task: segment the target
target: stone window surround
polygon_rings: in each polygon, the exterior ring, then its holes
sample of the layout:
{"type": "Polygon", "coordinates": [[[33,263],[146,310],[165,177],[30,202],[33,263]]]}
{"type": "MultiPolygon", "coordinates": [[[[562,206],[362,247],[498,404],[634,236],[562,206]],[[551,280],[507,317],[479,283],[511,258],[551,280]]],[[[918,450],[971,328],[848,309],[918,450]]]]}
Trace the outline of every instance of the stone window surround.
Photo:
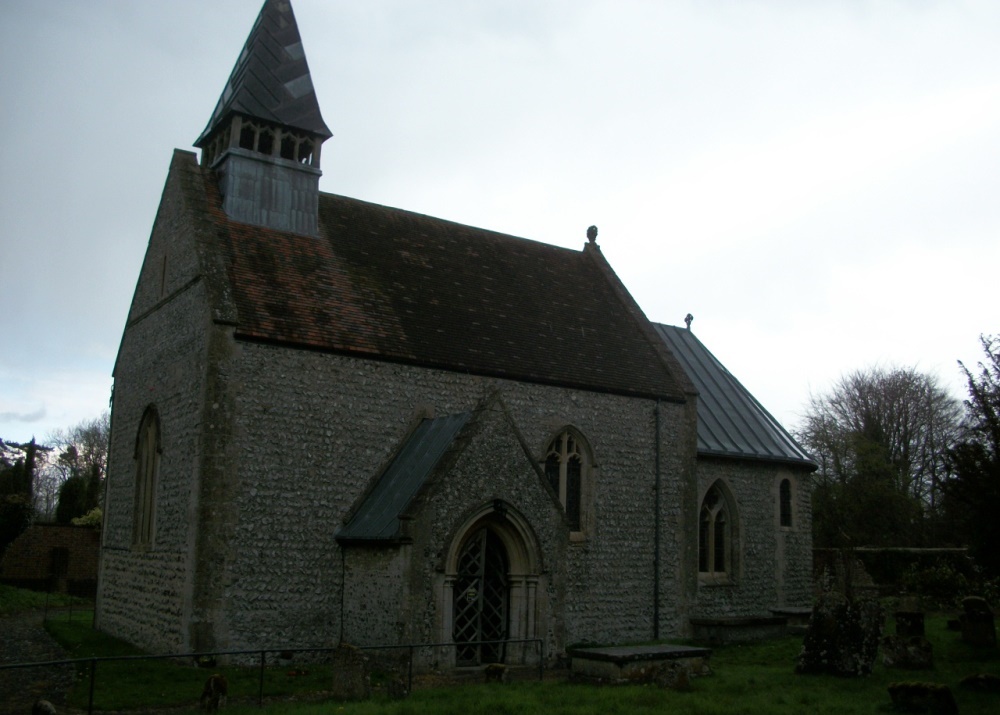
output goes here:
{"type": "MultiPolygon", "coordinates": [[[[510,639],[538,638],[537,623],[545,621],[538,609],[542,606],[537,597],[540,586],[544,591],[543,567],[540,548],[533,531],[525,518],[512,507],[498,499],[481,506],[456,531],[444,561],[444,572],[439,579],[439,605],[438,612],[441,616],[440,642],[451,642],[454,622],[454,585],[458,577],[458,563],[462,548],[469,536],[485,526],[495,533],[504,545],[509,565],[508,579],[509,599],[507,632],[510,639]]],[[[517,644],[506,649],[505,663],[537,662],[537,655],[532,644],[517,644]]],[[[438,657],[450,667],[455,667],[455,647],[450,647],[438,657]]]]}
{"type": "Polygon", "coordinates": [[[151,404],[144,411],[137,434],[134,453],[135,469],[135,489],[133,507],[133,528],[132,545],[134,549],[147,550],[152,547],[155,535],[155,511],[159,472],[162,450],[160,418],[156,407],[151,404]]]}
{"type": "Polygon", "coordinates": [[[795,503],[796,499],[796,482],[788,475],[782,474],[777,477],[777,508],[778,527],[783,531],[794,531],[797,523],[795,503]]]}
{"type": "Polygon", "coordinates": [[[711,483],[699,497],[698,526],[699,530],[698,573],[700,585],[711,586],[730,586],[736,584],[741,567],[740,548],[740,533],[739,512],[736,506],[736,501],[729,486],[724,479],[720,478],[711,483]],[[702,572],[702,522],[707,498],[714,492],[718,498],[718,507],[712,511],[712,522],[709,527],[708,535],[709,561],[709,570],[702,572]],[[714,527],[715,519],[721,512],[725,519],[724,567],[722,570],[716,570],[714,562],[715,552],[714,539],[716,535],[714,527]]]}
{"type": "Polygon", "coordinates": [[[594,505],[594,484],[596,480],[597,467],[589,441],[580,430],[570,425],[564,425],[554,432],[546,442],[540,465],[548,483],[549,479],[547,464],[550,457],[556,456],[559,460],[559,488],[557,492],[553,484],[548,484],[556,493],[558,500],[566,510],[569,483],[568,476],[569,456],[579,457],[580,462],[579,492],[577,498],[579,513],[579,524],[577,529],[570,529],[570,542],[580,544],[585,543],[592,530],[594,505]],[[576,444],[571,456],[566,449],[568,438],[576,444]]]}

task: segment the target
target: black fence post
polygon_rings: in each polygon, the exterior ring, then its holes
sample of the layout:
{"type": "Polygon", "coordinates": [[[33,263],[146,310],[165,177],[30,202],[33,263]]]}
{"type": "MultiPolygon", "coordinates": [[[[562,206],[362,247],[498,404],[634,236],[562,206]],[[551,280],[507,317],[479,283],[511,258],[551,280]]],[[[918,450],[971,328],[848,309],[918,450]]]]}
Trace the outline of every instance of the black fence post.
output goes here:
{"type": "Polygon", "coordinates": [[[413,681],[413,668],[414,650],[414,646],[410,645],[408,649],[409,653],[408,674],[407,696],[411,695],[413,691],[412,683],[413,681]]]}
{"type": "Polygon", "coordinates": [[[96,669],[97,661],[95,657],[90,660],[90,679],[89,688],[88,711],[88,715],[92,715],[93,711],[94,698],[96,674],[96,669]]]}
{"type": "Polygon", "coordinates": [[[260,653],[259,680],[258,707],[263,707],[264,676],[265,668],[265,659],[266,651],[262,650],[260,653]]]}

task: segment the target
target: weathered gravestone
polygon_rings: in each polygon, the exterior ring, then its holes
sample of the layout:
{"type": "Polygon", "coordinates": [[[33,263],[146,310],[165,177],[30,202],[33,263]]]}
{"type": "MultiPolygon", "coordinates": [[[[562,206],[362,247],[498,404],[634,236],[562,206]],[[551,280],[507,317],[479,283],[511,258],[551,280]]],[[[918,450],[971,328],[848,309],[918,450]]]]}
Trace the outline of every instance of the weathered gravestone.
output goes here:
{"type": "Polygon", "coordinates": [[[958,711],[957,704],[949,687],[943,684],[922,682],[895,682],[889,684],[888,689],[894,708],[899,711],[917,713],[928,713],[932,715],[957,715],[958,711]]]}
{"type": "Polygon", "coordinates": [[[973,691],[1000,695],[1000,676],[987,673],[979,673],[967,676],[960,681],[960,686],[964,689],[973,691]]]}
{"type": "Polygon", "coordinates": [[[331,692],[331,698],[338,700],[360,700],[369,698],[371,694],[370,676],[368,659],[361,650],[354,646],[347,644],[343,644],[334,651],[332,659],[333,685],[331,692]]]}
{"type": "Polygon", "coordinates": [[[914,601],[905,599],[901,602],[899,610],[894,613],[894,617],[896,629],[896,634],[903,637],[912,636],[925,636],[925,626],[924,613],[917,608],[914,601]]]}
{"type": "Polygon", "coordinates": [[[803,648],[797,660],[796,672],[802,674],[832,674],[842,676],[865,676],[871,673],[877,656],[884,618],[883,611],[877,600],[869,598],[853,600],[837,593],[828,593],[821,597],[814,608],[803,644],[803,648]]]}
{"type": "Polygon", "coordinates": [[[844,551],[827,554],[815,581],[821,590],[813,609],[801,652],[797,659],[796,672],[803,674],[832,674],[842,676],[862,676],[871,674],[877,656],[884,620],[884,612],[877,598],[878,591],[860,561],[844,551]]]}
{"type": "Polygon", "coordinates": [[[973,645],[996,646],[996,635],[994,614],[986,600],[979,597],[968,597],[962,600],[963,612],[960,617],[962,640],[973,645]]]}
{"type": "Polygon", "coordinates": [[[924,636],[911,636],[887,635],[882,638],[881,644],[883,664],[888,668],[898,668],[914,670],[924,670],[933,668],[933,646],[924,636]]]}

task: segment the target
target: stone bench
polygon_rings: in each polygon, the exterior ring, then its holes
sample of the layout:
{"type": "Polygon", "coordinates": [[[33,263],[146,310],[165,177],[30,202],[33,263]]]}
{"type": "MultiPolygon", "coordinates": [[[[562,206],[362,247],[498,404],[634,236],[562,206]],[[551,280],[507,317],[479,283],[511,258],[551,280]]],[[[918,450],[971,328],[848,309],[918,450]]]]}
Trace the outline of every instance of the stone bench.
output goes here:
{"type": "Polygon", "coordinates": [[[711,674],[708,662],[712,651],[707,648],[660,644],[640,646],[581,647],[568,649],[567,654],[571,659],[571,671],[574,677],[596,682],[614,684],[655,682],[663,687],[683,687],[687,678],[711,674]]]}
{"type": "Polygon", "coordinates": [[[689,620],[692,627],[693,640],[713,644],[746,643],[782,637],[788,634],[788,618],[781,616],[753,616],[751,617],[695,618],[689,620]]]}

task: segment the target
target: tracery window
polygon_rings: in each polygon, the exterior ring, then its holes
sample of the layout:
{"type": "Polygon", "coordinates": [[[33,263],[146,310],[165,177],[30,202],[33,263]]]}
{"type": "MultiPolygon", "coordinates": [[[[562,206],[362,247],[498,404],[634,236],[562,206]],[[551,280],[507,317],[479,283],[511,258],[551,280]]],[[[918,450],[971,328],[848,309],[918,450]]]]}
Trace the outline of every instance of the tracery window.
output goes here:
{"type": "Polygon", "coordinates": [[[792,506],[792,496],[791,483],[789,479],[784,479],[780,482],[779,489],[779,522],[781,527],[792,527],[793,523],[792,506]]]}
{"type": "Polygon", "coordinates": [[[565,430],[551,441],[547,448],[544,469],[546,478],[562,504],[572,532],[582,532],[584,528],[584,506],[585,484],[590,466],[587,447],[580,436],[569,430],[565,430]]]}
{"type": "Polygon", "coordinates": [[[699,572],[707,575],[728,577],[733,571],[733,536],[735,516],[721,488],[716,484],[709,489],[702,502],[699,520],[699,572]]]}
{"type": "Polygon", "coordinates": [[[135,453],[136,472],[133,520],[133,544],[137,546],[150,546],[153,539],[155,516],[155,496],[161,452],[159,419],[155,408],[149,407],[144,415],[138,432],[135,453]]]}

